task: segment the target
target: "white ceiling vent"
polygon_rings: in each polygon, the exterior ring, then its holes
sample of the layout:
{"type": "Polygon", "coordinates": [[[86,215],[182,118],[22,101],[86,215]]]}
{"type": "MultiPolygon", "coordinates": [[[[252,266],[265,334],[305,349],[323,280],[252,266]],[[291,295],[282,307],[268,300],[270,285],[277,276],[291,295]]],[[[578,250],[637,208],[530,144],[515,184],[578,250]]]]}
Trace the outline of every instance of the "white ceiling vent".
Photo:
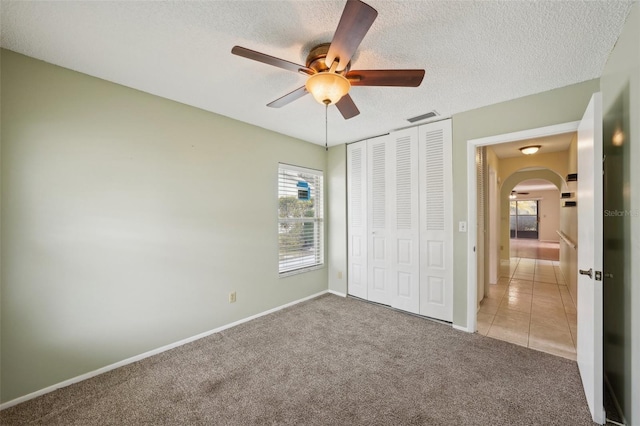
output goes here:
{"type": "Polygon", "coordinates": [[[439,115],[437,111],[433,109],[433,111],[414,117],[407,119],[410,123],[412,123],[423,120],[435,117],[439,115]]]}

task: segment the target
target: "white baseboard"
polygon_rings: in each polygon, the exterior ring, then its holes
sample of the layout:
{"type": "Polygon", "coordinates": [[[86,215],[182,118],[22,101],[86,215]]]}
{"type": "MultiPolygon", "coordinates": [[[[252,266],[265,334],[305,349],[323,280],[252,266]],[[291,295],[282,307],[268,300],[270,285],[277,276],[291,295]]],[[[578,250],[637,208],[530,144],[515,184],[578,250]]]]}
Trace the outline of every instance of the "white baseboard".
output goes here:
{"type": "Polygon", "coordinates": [[[347,294],[333,290],[328,290],[328,293],[333,294],[337,296],[344,297],[346,298],[347,296],[347,294]]]}
{"type": "Polygon", "coordinates": [[[123,360],[98,369],[72,378],[31,393],[0,404],[0,411],[59,389],[88,379],[112,370],[141,360],[149,357],[203,338],[222,331],[283,309],[328,293],[346,297],[347,296],[330,290],[326,290],[285,304],[251,316],[193,336],[152,350],[123,360]]]}

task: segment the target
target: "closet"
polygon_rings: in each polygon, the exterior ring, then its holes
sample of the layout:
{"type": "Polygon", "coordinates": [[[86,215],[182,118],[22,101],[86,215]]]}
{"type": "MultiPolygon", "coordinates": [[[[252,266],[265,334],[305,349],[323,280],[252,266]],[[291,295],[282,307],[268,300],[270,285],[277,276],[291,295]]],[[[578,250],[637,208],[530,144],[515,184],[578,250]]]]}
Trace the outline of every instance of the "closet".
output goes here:
{"type": "Polygon", "coordinates": [[[347,145],[348,258],[348,294],[410,312],[452,322],[453,273],[452,266],[452,222],[451,120],[445,120],[395,132],[390,134],[347,145]]]}

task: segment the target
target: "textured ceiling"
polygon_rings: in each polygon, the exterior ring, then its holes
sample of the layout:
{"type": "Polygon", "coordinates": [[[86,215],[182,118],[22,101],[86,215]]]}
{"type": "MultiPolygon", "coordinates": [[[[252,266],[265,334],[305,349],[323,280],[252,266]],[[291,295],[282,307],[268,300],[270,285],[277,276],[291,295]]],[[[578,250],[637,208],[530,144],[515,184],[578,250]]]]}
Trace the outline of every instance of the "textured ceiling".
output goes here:
{"type": "MultiPolygon", "coordinates": [[[[231,48],[238,45],[302,64],[310,46],[331,40],[344,6],[344,1],[189,1],[148,2],[126,1],[43,2],[1,0],[1,47],[61,66],[319,144],[325,145],[324,108],[309,95],[277,110],[264,105],[304,84],[304,76],[232,55],[231,48]]],[[[427,74],[420,88],[353,87],[350,93],[362,114],[345,122],[334,107],[329,107],[329,145],[358,140],[410,125],[405,119],[435,110],[444,116],[599,77],[631,7],[631,1],[394,1],[369,0],[369,4],[380,12],[352,61],[352,69],[424,68],[427,74]]]]}

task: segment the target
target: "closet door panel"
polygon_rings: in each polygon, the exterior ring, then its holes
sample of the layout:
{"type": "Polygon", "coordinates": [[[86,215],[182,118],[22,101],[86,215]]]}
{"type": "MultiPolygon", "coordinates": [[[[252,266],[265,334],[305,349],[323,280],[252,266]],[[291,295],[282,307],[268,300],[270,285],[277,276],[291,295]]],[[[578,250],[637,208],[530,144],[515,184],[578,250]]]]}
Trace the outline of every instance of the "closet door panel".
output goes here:
{"type": "Polygon", "coordinates": [[[390,283],[392,279],[390,248],[391,233],[389,227],[390,221],[388,205],[389,201],[389,193],[388,186],[390,185],[388,157],[388,136],[382,136],[367,141],[367,175],[368,183],[367,187],[368,221],[368,272],[369,276],[367,294],[370,301],[389,305],[391,292],[390,283]]]}
{"type": "Polygon", "coordinates": [[[420,269],[419,258],[419,218],[418,181],[419,177],[418,168],[418,128],[410,128],[390,134],[389,146],[390,168],[389,175],[391,183],[389,190],[390,232],[393,243],[391,255],[392,263],[391,296],[391,305],[396,308],[419,314],[420,269]]]}
{"type": "Polygon", "coordinates": [[[365,141],[347,145],[347,189],[348,233],[348,294],[365,299],[368,299],[367,290],[368,275],[367,260],[368,237],[367,226],[367,146],[365,141]]]}
{"type": "Polygon", "coordinates": [[[419,151],[418,155],[419,169],[420,225],[420,314],[446,321],[452,321],[453,313],[453,236],[452,197],[451,120],[445,120],[419,127],[419,151]]]}

